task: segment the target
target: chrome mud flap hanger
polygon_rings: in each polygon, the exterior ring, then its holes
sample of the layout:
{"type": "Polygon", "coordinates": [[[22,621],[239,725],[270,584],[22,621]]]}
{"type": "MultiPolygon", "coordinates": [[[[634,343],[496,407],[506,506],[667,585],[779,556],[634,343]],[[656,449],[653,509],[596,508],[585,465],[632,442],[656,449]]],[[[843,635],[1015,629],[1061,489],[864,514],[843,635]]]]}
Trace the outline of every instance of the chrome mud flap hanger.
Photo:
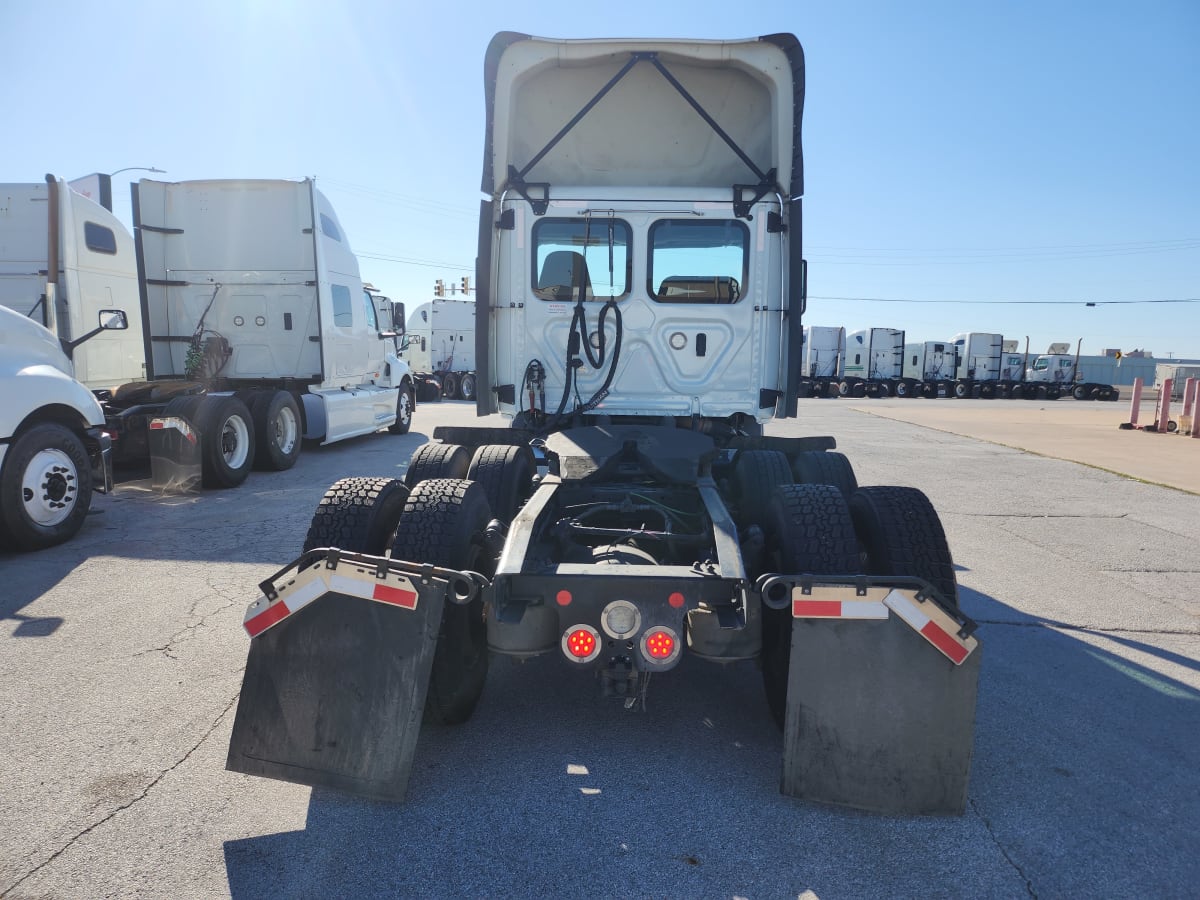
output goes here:
{"type": "Polygon", "coordinates": [[[758,179],[756,185],[732,185],[734,214],[737,218],[751,219],[750,210],[754,203],[770,192],[782,193],[776,182],[777,170],[773,168],[765,172],[750,158],[660,61],[656,52],[632,52],[628,61],[551,139],[521,170],[509,164],[506,186],[518,192],[530,205],[535,215],[545,215],[550,198],[550,184],[546,182],[526,182],[525,177],[598,103],[640,61],[649,61],[668,82],[712,129],[717,136],[742,160],[758,179]],[[745,199],[746,191],[753,192],[750,200],[745,199]],[[530,189],[538,189],[539,195],[532,194],[530,189]]]}

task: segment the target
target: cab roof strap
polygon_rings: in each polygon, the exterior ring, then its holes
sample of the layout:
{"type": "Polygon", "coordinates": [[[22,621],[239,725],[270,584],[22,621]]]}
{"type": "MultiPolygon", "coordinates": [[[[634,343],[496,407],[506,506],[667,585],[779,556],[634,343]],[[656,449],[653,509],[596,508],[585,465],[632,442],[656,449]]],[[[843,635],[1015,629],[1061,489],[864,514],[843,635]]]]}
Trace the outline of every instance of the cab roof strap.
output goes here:
{"type": "Polygon", "coordinates": [[[530,203],[535,215],[543,215],[548,207],[550,184],[543,182],[525,182],[525,175],[555,147],[568,132],[640,61],[648,60],[725,143],[759,179],[756,185],[733,185],[733,201],[735,217],[748,218],[751,206],[769,192],[778,189],[776,185],[776,168],[763,172],[720,126],[659,60],[657,52],[631,52],[629,60],[573,118],[520,170],[509,165],[508,184],[530,203]],[[527,188],[541,188],[541,197],[531,197],[527,188]],[[749,200],[743,199],[744,191],[753,191],[753,197],[749,200]]]}

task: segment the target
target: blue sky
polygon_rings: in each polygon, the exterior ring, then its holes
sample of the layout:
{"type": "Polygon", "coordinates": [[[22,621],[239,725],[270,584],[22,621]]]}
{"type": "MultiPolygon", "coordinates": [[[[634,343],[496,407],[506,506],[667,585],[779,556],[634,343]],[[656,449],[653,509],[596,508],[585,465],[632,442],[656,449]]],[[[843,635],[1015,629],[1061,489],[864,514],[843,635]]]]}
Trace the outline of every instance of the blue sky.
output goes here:
{"type": "MultiPolygon", "coordinates": [[[[410,305],[430,298],[434,280],[473,275],[483,133],[482,58],[492,34],[509,29],[552,37],[658,36],[733,39],[789,30],[800,38],[807,56],[805,246],[810,265],[810,324],[905,328],[910,340],[943,340],[960,331],[998,331],[1043,351],[1049,342],[1082,340],[1084,353],[1143,348],[1162,358],[1200,358],[1200,303],[1159,303],[1200,298],[1200,6],[1193,0],[1130,2],[782,2],[424,3],[213,0],[195,4],[62,0],[50,8],[24,0],[0,2],[0,75],[8,120],[1,152],[0,181],[39,181],[47,171],[67,178],[131,166],[158,166],[168,179],[315,176],[343,220],[367,281],[410,305]]],[[[114,179],[116,212],[129,218],[128,172],[114,179]]]]}

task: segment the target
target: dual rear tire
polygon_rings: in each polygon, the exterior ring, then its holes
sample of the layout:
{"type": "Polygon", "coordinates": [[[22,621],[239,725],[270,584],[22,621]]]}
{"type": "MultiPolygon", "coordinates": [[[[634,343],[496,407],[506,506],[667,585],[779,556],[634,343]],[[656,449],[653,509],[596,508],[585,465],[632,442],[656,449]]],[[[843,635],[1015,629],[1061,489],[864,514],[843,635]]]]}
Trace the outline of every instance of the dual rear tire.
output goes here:
{"type": "MultiPolygon", "coordinates": [[[[891,486],[858,488],[848,497],[833,485],[797,484],[779,486],[771,499],[767,533],[767,564],[780,573],[840,576],[865,575],[918,577],[931,585],[948,607],[957,610],[959,603],[954,567],[941,522],[928,498],[916,488],[891,486]]],[[[779,727],[784,727],[793,630],[797,626],[789,610],[775,610],[763,605],[762,673],[768,706],[779,727]]]]}

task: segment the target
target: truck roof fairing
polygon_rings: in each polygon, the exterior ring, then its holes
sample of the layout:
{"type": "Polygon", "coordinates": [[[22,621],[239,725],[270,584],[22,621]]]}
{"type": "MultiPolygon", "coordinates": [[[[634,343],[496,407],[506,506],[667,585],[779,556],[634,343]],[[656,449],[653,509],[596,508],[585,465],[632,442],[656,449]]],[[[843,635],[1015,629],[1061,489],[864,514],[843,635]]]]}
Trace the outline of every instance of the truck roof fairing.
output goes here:
{"type": "Polygon", "coordinates": [[[799,41],[789,33],[736,41],[637,39],[553,40],[504,31],[493,38],[485,57],[486,127],[482,189],[488,196],[534,184],[721,187],[756,186],[798,198],[803,192],[801,128],[804,87],[804,57],[799,41]]]}

